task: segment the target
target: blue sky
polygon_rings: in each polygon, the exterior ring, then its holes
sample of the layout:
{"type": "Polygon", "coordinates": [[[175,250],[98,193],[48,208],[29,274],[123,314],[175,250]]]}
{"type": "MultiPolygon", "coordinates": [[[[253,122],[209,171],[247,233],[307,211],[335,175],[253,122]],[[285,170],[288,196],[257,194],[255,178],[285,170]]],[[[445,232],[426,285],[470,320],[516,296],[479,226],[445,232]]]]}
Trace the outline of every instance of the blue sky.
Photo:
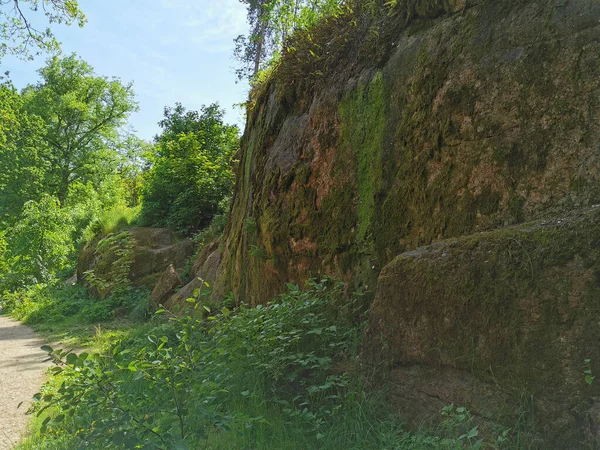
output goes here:
{"type": "MultiPolygon", "coordinates": [[[[247,94],[247,85],[243,83],[236,84],[234,69],[236,63],[233,58],[233,39],[247,31],[245,7],[237,0],[80,0],[80,6],[89,20],[83,30],[77,27],[53,26],[53,31],[62,43],[63,54],[76,53],[93,66],[99,75],[120,77],[124,82],[133,81],[141,112],[132,115],[130,122],[140,137],[150,140],[159,130],[157,123],[161,118],[164,106],[172,106],[176,102],[180,102],[189,109],[197,110],[204,104],[217,102],[227,111],[226,122],[243,126],[243,116],[240,108],[232,105],[245,101],[247,94]]],[[[44,64],[45,56],[26,62],[6,57],[0,67],[2,72],[9,70],[14,84],[19,88],[39,80],[36,70],[44,64]]]]}

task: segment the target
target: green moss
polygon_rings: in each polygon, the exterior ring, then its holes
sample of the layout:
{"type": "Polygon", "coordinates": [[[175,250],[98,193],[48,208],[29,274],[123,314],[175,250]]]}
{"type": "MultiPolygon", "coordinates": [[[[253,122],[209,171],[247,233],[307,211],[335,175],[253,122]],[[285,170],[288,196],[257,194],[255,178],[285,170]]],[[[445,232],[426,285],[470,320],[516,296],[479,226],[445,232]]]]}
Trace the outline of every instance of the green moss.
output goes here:
{"type": "MultiPolygon", "coordinates": [[[[597,345],[600,311],[600,281],[591,274],[600,274],[600,230],[597,225],[600,215],[599,209],[594,209],[554,222],[535,223],[461,238],[401,256],[388,266],[380,284],[380,297],[373,308],[373,319],[385,341],[396,344],[390,352],[395,362],[450,365],[471,371],[485,378],[491,378],[518,393],[525,391],[544,396],[550,386],[565,386],[577,390],[583,386],[578,368],[584,359],[600,360],[600,349],[597,345]],[[418,340],[421,353],[417,361],[403,356],[403,336],[418,340]]],[[[376,332],[375,341],[380,342],[376,332]]]]}
{"type": "MultiPolygon", "coordinates": [[[[593,132],[586,134],[588,120],[581,111],[598,109],[599,100],[590,93],[588,105],[571,99],[591,89],[559,89],[566,73],[581,74],[588,60],[597,67],[591,46],[590,57],[570,58],[571,48],[543,31],[538,42],[517,50],[490,32],[499,21],[515,16],[526,1],[518,0],[471,5],[451,18],[435,20],[424,19],[455,11],[456,4],[443,0],[404,2],[399,14],[388,18],[363,9],[361,18],[349,13],[298,36],[270,81],[263,86],[247,125],[237,193],[230,226],[227,265],[230,289],[256,292],[266,284],[264,270],[276,269],[281,284],[297,272],[318,274],[329,271],[343,277],[361,278],[366,272],[379,270],[399,253],[440,240],[542,216],[551,205],[561,212],[600,199],[600,191],[584,169],[568,189],[557,174],[574,169],[580,150],[571,145],[593,145],[593,132]],[[268,154],[286,120],[308,114],[311,128],[303,131],[306,144],[292,172],[285,173],[268,169],[268,154]],[[275,260],[262,268],[250,260],[248,250],[253,244],[266,249],[266,261],[275,260]],[[244,219],[255,216],[261,231],[253,237],[244,232],[244,219]],[[335,152],[335,157],[316,168],[319,155],[310,152],[335,152]],[[251,276],[243,273],[247,264],[257,266],[251,276]],[[575,141],[579,129],[587,141],[575,141]],[[291,239],[301,244],[293,249],[291,239]]],[[[539,10],[555,10],[553,5],[540,5],[539,10]]],[[[516,36],[515,46],[526,37],[516,36]]]]}
{"type": "Polygon", "coordinates": [[[359,242],[372,241],[372,230],[371,226],[375,213],[376,198],[382,186],[382,156],[385,132],[386,114],[386,106],[385,87],[382,73],[378,72],[369,83],[361,84],[340,103],[340,115],[342,123],[342,137],[344,145],[355,156],[357,163],[357,174],[359,198],[358,203],[358,223],[357,238],[359,242]]]}
{"type": "Polygon", "coordinates": [[[524,197],[515,194],[510,197],[508,206],[510,214],[512,218],[515,223],[521,223],[524,219],[524,212],[523,210],[526,200],[524,197]]]}

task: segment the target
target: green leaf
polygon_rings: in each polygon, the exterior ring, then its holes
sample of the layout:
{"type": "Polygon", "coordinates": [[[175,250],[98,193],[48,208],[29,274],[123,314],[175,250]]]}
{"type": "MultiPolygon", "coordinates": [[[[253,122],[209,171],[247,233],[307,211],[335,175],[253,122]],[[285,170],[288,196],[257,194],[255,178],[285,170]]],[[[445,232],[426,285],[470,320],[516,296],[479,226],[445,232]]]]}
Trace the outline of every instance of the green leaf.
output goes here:
{"type": "Polygon", "coordinates": [[[49,353],[52,353],[54,351],[52,347],[48,345],[44,345],[40,347],[42,351],[49,353]]]}
{"type": "Polygon", "coordinates": [[[69,353],[66,358],[66,363],[69,365],[74,365],[77,363],[78,359],[77,355],[73,353],[69,353]]]}
{"type": "Polygon", "coordinates": [[[470,430],[467,434],[467,438],[470,439],[471,439],[479,435],[478,426],[476,426],[470,430]]]}

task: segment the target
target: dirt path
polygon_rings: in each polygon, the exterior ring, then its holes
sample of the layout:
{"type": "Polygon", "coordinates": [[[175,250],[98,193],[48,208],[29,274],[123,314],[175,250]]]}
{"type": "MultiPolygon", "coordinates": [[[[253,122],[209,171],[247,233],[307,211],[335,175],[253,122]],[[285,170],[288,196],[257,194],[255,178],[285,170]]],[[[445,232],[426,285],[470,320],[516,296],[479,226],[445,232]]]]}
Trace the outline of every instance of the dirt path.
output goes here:
{"type": "Polygon", "coordinates": [[[12,449],[19,441],[26,428],[29,417],[25,413],[29,406],[33,395],[38,392],[43,381],[43,373],[49,364],[43,362],[47,355],[39,349],[43,343],[37,335],[29,328],[9,318],[0,315],[0,450],[12,449]],[[23,403],[18,409],[18,404],[23,403]]]}

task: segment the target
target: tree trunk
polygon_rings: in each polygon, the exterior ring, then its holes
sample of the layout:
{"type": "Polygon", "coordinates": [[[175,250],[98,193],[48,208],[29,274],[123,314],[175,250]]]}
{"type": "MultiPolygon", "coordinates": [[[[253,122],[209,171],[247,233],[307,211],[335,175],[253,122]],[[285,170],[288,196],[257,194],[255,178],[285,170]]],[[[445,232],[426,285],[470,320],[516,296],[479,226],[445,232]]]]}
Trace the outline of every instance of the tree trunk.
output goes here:
{"type": "Polygon", "coordinates": [[[261,23],[260,30],[257,41],[257,47],[256,51],[254,64],[253,77],[257,75],[260,69],[260,65],[262,58],[264,43],[266,32],[266,25],[261,17],[261,23]]]}
{"type": "Polygon", "coordinates": [[[60,184],[58,188],[57,196],[61,206],[65,204],[64,203],[68,195],[69,185],[70,171],[63,171],[61,178],[60,184]]]}

